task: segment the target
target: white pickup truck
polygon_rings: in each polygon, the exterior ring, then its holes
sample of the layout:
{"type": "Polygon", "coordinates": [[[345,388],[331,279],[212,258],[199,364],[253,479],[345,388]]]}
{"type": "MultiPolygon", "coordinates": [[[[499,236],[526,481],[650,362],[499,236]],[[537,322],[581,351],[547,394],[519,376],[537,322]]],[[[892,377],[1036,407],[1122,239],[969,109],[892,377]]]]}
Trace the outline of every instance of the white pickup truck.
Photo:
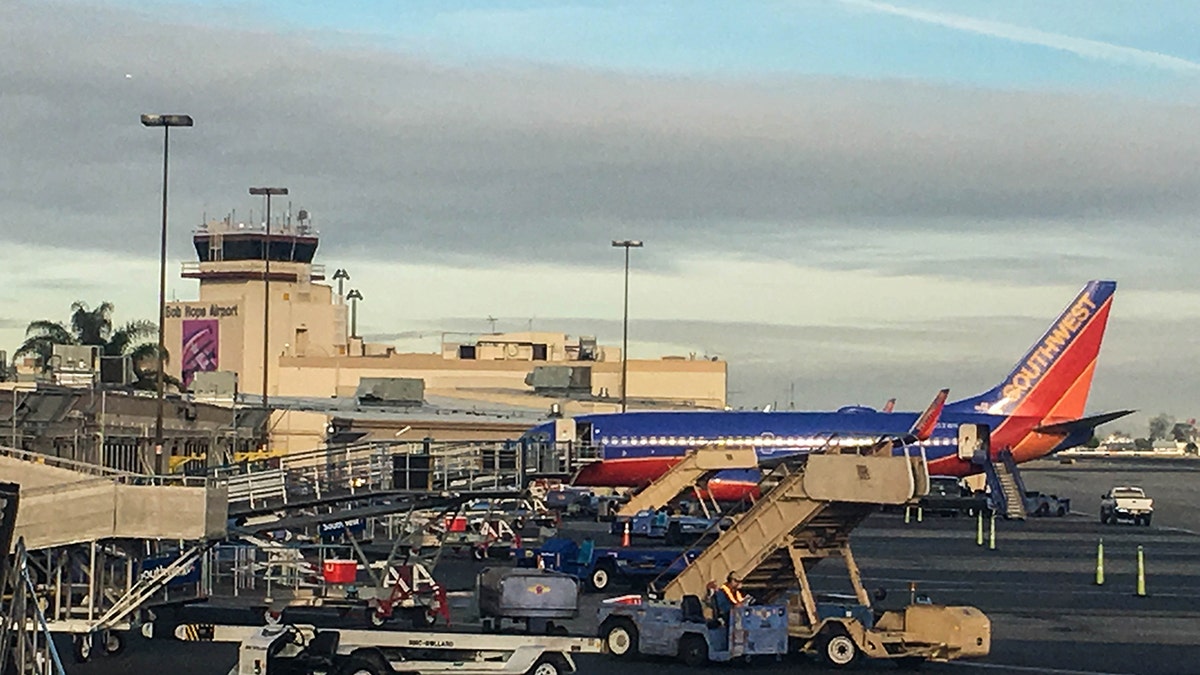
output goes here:
{"type": "Polygon", "coordinates": [[[1100,520],[1102,524],[1117,523],[1124,520],[1139,525],[1150,526],[1153,510],[1153,500],[1147,496],[1142,488],[1131,486],[1112,487],[1102,498],[1100,509],[1100,520]]]}

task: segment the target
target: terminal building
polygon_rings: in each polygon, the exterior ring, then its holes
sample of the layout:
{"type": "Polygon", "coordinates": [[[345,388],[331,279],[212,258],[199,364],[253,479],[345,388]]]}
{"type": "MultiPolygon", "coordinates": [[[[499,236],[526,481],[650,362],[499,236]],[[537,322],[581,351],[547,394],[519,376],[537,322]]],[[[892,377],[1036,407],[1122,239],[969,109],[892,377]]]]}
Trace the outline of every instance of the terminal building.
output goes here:
{"type": "MultiPolygon", "coordinates": [[[[272,443],[294,450],[311,448],[322,439],[333,417],[371,425],[360,404],[377,391],[406,392],[393,400],[372,401],[377,417],[390,417],[399,428],[412,427],[436,399],[464,412],[482,407],[495,412],[510,408],[544,415],[556,403],[565,414],[619,410],[622,354],[620,348],[598,344],[595,339],[548,332],[486,334],[455,341],[443,339],[440,351],[431,353],[399,353],[391,346],[365,342],[357,332],[353,293],[332,285],[323,265],[314,262],[320,238],[307,213],[301,210],[295,222],[288,217],[270,227],[235,222],[232,218],[209,222],[197,229],[193,238],[197,260],[183,264],[182,277],[199,281],[198,299],[167,303],[164,335],[171,360],[167,370],[189,388],[200,378],[207,383],[213,373],[225,373],[250,403],[265,390],[270,407],[288,407],[290,401],[307,401],[306,409],[327,407],[329,413],[301,422],[297,418],[273,421],[272,443]],[[348,400],[355,415],[343,415],[348,400]],[[274,436],[294,436],[285,443],[274,436]]],[[[724,408],[726,401],[726,363],[718,359],[690,356],[629,360],[626,399],[630,408],[724,408]]]]}

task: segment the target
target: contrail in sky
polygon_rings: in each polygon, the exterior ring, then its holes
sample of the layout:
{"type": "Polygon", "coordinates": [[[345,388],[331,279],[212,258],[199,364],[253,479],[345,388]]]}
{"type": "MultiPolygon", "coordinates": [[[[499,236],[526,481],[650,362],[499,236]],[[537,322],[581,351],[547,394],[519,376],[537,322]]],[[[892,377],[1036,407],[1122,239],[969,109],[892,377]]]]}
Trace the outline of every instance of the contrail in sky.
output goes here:
{"type": "Polygon", "coordinates": [[[1117,45],[1100,41],[1074,37],[1001,22],[978,19],[966,16],[901,7],[873,0],[839,0],[842,4],[874,12],[907,18],[915,21],[1019,43],[1037,45],[1072,53],[1085,58],[1129,64],[1150,66],[1178,72],[1200,73],[1200,63],[1162,53],[1117,45]]]}

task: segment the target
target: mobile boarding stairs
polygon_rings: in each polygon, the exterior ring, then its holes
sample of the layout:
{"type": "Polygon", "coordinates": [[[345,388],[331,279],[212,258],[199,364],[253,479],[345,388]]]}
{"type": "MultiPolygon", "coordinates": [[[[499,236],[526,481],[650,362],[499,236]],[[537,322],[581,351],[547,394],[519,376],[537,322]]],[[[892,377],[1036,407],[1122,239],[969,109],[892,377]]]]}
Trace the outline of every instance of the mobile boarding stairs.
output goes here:
{"type": "MultiPolygon", "coordinates": [[[[678,656],[690,662],[705,661],[695,654],[696,639],[685,640],[677,625],[692,625],[699,636],[706,626],[684,617],[684,609],[694,614],[714,582],[721,583],[731,574],[743,581],[743,589],[759,603],[786,607],[788,630],[794,648],[820,654],[831,667],[847,667],[864,656],[914,663],[986,656],[990,649],[990,621],[976,608],[914,604],[897,611],[874,611],[849,543],[851,531],[882,504],[908,505],[928,492],[928,467],[921,454],[893,454],[892,442],[871,448],[828,448],[779,465],[762,479],[762,497],[745,511],[732,517],[734,523],[661,590],[661,602],[629,598],[613,600],[602,608],[600,634],[612,654],[628,657],[643,653],[678,656]],[[855,596],[852,602],[824,602],[813,592],[808,576],[813,567],[826,558],[842,558],[855,596]],[[678,607],[674,622],[649,618],[663,603],[678,607]],[[654,634],[666,630],[675,634],[673,640],[654,634]]],[[[963,425],[958,432],[965,453],[988,437],[974,425],[963,425]]],[[[668,486],[661,488],[652,504],[671,499],[668,486]]],[[[664,476],[658,483],[669,485],[673,479],[664,476]]]]}

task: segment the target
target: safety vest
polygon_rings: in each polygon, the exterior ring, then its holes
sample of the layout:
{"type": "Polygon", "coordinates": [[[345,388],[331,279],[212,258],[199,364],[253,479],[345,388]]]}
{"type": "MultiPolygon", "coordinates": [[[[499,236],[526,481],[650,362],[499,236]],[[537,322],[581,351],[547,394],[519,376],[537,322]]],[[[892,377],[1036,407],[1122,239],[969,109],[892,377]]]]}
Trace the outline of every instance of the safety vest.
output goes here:
{"type": "Polygon", "coordinates": [[[745,595],[739,590],[732,589],[728,584],[724,584],[719,588],[734,605],[740,604],[744,601],[745,595]]]}

